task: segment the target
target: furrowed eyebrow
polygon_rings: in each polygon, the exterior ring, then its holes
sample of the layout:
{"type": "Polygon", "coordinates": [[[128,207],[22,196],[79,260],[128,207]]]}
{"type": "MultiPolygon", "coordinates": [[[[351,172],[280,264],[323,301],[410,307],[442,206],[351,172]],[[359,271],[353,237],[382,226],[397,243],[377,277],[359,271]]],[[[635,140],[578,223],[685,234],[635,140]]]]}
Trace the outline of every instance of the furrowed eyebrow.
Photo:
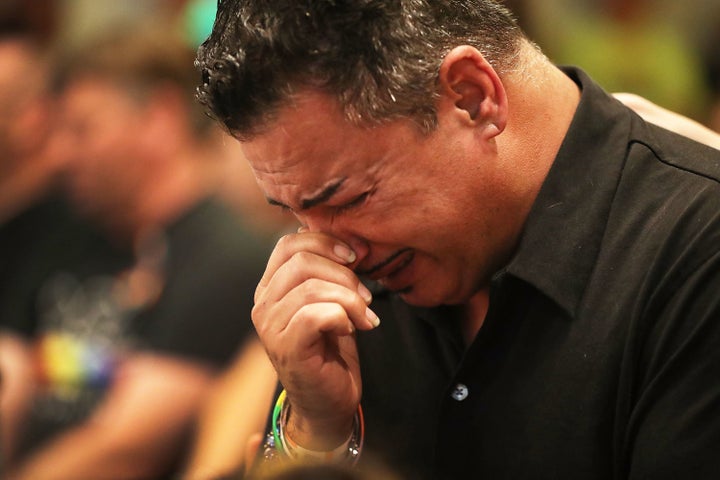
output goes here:
{"type": "Polygon", "coordinates": [[[329,184],[320,192],[312,197],[301,200],[301,210],[305,210],[327,201],[334,196],[346,180],[346,178],[341,178],[329,184]]]}
{"type": "MultiPolygon", "coordinates": [[[[328,201],[339,191],[346,179],[346,177],[342,178],[332,182],[326,186],[318,193],[313,196],[301,200],[300,210],[306,210],[313,207],[328,201]]],[[[266,197],[269,204],[289,209],[290,207],[279,201],[270,197],[266,197]]]]}
{"type": "Polygon", "coordinates": [[[271,205],[276,206],[282,207],[284,209],[290,209],[290,207],[281,202],[270,197],[266,197],[267,202],[271,205]]]}

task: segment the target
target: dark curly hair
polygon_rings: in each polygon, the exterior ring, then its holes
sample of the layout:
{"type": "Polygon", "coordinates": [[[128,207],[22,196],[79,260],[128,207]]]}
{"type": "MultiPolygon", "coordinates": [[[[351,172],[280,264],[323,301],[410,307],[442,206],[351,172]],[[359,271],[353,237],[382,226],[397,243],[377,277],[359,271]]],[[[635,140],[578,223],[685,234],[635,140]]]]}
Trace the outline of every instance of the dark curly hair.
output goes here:
{"type": "Polygon", "coordinates": [[[200,46],[195,63],[202,73],[202,83],[198,90],[198,99],[231,134],[241,139],[247,139],[258,133],[273,118],[273,114],[301,88],[315,88],[336,97],[349,120],[357,124],[376,124],[392,118],[410,117],[425,131],[431,131],[436,123],[435,105],[437,72],[444,56],[455,46],[465,44],[478,48],[499,72],[512,66],[524,35],[509,10],[497,2],[488,0],[219,0],[216,20],[210,37],[200,46]]]}

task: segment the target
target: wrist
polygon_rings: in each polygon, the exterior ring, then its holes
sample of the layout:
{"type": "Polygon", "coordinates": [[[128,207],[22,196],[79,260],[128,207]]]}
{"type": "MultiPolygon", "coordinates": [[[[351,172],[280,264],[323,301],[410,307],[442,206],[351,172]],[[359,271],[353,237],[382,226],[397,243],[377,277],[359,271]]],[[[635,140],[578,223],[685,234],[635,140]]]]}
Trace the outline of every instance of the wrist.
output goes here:
{"type": "Polygon", "coordinates": [[[286,393],[284,389],[278,398],[273,412],[272,425],[272,433],[267,436],[263,455],[266,460],[273,460],[279,456],[293,460],[317,461],[355,464],[358,460],[362,449],[364,438],[364,419],[360,405],[350,421],[350,427],[339,442],[335,434],[332,439],[327,436],[327,431],[322,427],[323,434],[315,437],[306,431],[302,437],[305,443],[300,441],[288,431],[289,424],[288,420],[291,415],[291,407],[286,398],[286,393]]]}
{"type": "Polygon", "coordinates": [[[315,451],[331,451],[345,443],[352,434],[354,414],[342,417],[310,420],[305,416],[295,411],[290,403],[285,399],[287,412],[284,422],[284,430],[287,437],[291,439],[295,445],[315,451]]]}
{"type": "Polygon", "coordinates": [[[313,449],[305,448],[296,443],[289,432],[285,436],[285,444],[287,448],[289,456],[295,459],[315,460],[327,463],[340,462],[347,459],[349,450],[352,446],[353,436],[353,432],[351,431],[344,442],[338,446],[332,449],[323,448],[321,449],[313,449]]]}

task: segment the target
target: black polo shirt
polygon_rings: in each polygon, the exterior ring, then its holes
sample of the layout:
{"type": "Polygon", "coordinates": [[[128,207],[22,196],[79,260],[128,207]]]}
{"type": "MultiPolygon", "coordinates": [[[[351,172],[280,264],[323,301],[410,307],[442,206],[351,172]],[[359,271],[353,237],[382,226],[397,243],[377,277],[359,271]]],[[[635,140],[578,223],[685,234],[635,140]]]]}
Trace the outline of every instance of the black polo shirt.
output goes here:
{"type": "Polygon", "coordinates": [[[693,479],[720,478],[720,153],[647,123],[603,91],[581,71],[566,68],[566,73],[582,87],[582,98],[569,131],[528,218],[516,255],[492,283],[490,306],[483,328],[468,348],[462,342],[457,311],[452,307],[425,309],[409,307],[396,298],[376,292],[373,307],[384,321],[379,329],[359,334],[366,430],[366,457],[389,462],[409,478],[558,479],[693,479]]]}

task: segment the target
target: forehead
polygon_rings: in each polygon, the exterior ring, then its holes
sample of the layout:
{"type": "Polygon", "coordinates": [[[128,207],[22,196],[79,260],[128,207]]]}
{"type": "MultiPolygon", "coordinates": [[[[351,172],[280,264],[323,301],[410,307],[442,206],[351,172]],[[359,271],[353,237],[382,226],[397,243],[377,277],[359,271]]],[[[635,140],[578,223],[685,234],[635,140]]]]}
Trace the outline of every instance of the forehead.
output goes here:
{"type": "Polygon", "coordinates": [[[370,175],[378,170],[388,152],[384,146],[389,133],[384,127],[368,128],[355,126],[345,119],[339,106],[330,96],[314,92],[304,92],[295,97],[292,102],[280,110],[278,115],[268,128],[250,140],[242,143],[243,152],[266,193],[277,195],[270,190],[283,189],[286,196],[288,190],[294,190],[297,195],[310,194],[342,179],[346,179],[351,182],[358,177],[370,175]]]}
{"type": "Polygon", "coordinates": [[[335,102],[327,96],[316,92],[304,92],[293,97],[288,104],[280,109],[274,120],[258,135],[244,143],[245,154],[257,173],[280,173],[293,166],[298,160],[298,152],[302,151],[304,155],[333,148],[337,139],[348,135],[351,126],[347,123],[335,102]]]}

